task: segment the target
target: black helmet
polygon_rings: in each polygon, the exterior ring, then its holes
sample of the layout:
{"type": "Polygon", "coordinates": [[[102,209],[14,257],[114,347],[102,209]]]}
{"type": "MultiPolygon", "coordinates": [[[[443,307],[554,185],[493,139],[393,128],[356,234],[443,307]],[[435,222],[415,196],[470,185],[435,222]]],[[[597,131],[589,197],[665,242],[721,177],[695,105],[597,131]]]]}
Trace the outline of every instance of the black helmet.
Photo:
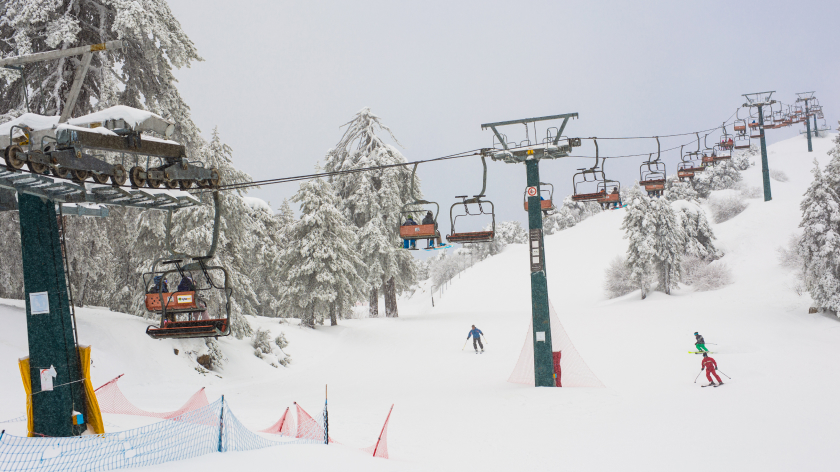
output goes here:
{"type": "Polygon", "coordinates": [[[704,358],[708,357],[708,354],[704,352],[703,355],[704,358]]]}

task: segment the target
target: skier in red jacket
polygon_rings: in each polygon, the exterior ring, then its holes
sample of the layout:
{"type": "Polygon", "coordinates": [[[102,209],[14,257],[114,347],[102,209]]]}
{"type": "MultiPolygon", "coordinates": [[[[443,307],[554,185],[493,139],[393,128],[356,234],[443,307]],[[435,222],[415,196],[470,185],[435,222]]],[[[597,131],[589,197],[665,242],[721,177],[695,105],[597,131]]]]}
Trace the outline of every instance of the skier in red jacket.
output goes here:
{"type": "Polygon", "coordinates": [[[706,376],[710,383],[709,386],[716,386],[712,378],[712,374],[717,379],[718,385],[722,385],[723,383],[720,378],[715,371],[717,370],[717,365],[714,359],[708,356],[708,354],[704,353],[702,362],[701,367],[701,371],[705,369],[706,371],[706,376]]]}

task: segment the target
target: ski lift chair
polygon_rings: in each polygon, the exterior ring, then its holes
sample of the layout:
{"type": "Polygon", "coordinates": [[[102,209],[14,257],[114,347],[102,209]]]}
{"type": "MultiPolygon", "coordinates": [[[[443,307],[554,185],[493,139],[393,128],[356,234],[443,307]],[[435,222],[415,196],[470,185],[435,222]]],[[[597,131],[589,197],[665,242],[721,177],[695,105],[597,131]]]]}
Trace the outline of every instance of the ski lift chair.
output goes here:
{"type": "Polygon", "coordinates": [[[679,164],[678,168],[678,172],[677,174],[680,181],[684,181],[685,179],[689,179],[689,180],[693,179],[695,175],[695,171],[690,161],[684,161],[679,164]]]}
{"type": "Polygon", "coordinates": [[[492,202],[488,200],[483,200],[484,195],[476,195],[469,199],[466,195],[458,196],[454,198],[461,198],[462,202],[456,202],[451,206],[450,211],[451,232],[447,237],[448,243],[472,243],[493,242],[495,234],[495,219],[494,206],[492,202]],[[481,215],[490,215],[492,219],[491,228],[489,231],[458,232],[456,224],[458,218],[468,216],[479,216],[481,215]],[[454,211],[459,205],[463,205],[464,209],[464,214],[455,216],[454,211]],[[468,205],[477,205],[478,209],[477,213],[471,213],[468,205]],[[484,209],[488,204],[491,210],[488,212],[484,209]]]}
{"type": "MultiPolygon", "coordinates": [[[[544,214],[556,208],[553,204],[553,185],[549,183],[540,182],[540,195],[542,199],[540,201],[540,208],[544,214]],[[548,194],[548,198],[546,199],[542,196],[546,191],[548,194]],[[549,188],[542,188],[547,187],[549,188]]],[[[528,203],[527,189],[523,194],[524,204],[524,208],[526,212],[529,208],[528,203]]]]}
{"type": "Polygon", "coordinates": [[[724,148],[719,145],[715,145],[713,152],[713,159],[715,163],[718,162],[731,159],[731,147],[724,148]]]}
{"type": "Polygon", "coordinates": [[[618,207],[621,202],[620,195],[620,182],[612,180],[606,180],[602,183],[599,183],[599,186],[602,186],[605,197],[597,199],[597,201],[604,209],[608,209],[610,205],[618,207]],[[611,186],[615,191],[615,193],[606,191],[611,186]]]}
{"type": "Polygon", "coordinates": [[[763,131],[758,120],[758,116],[754,117],[751,116],[752,119],[748,125],[749,131],[749,137],[754,139],[757,138],[761,138],[763,135],[763,131]]]}
{"type": "Polygon", "coordinates": [[[742,119],[736,119],[733,126],[736,135],[745,135],[746,133],[746,127],[747,129],[746,121],[742,119]]]}
{"type": "Polygon", "coordinates": [[[603,168],[603,164],[599,170],[599,149],[596,138],[592,138],[595,145],[596,153],[596,161],[594,166],[590,168],[580,168],[573,176],[573,190],[572,201],[594,201],[606,198],[606,184],[607,180],[603,168]],[[591,188],[594,183],[594,193],[585,193],[581,191],[581,185],[584,189],[591,188]]]}
{"type": "Polygon", "coordinates": [[[495,217],[494,204],[490,201],[485,199],[487,168],[485,157],[482,154],[481,159],[483,166],[483,182],[481,192],[469,199],[466,195],[455,196],[463,201],[454,203],[450,208],[450,215],[451,231],[447,238],[448,243],[474,243],[493,242],[495,234],[495,217]],[[491,223],[490,230],[465,232],[461,232],[457,231],[456,223],[458,218],[472,216],[480,216],[488,214],[491,218],[491,223]],[[453,211],[460,205],[463,205],[464,213],[456,216],[453,211]],[[477,212],[470,212],[470,205],[477,206],[477,212]],[[489,206],[489,212],[485,209],[489,206]]]}
{"type": "MultiPolygon", "coordinates": [[[[438,203],[424,200],[417,198],[415,194],[415,177],[418,164],[415,164],[411,176],[411,187],[410,194],[413,200],[402,207],[400,214],[400,218],[398,222],[400,238],[404,241],[408,240],[431,239],[437,240],[438,246],[442,246],[441,242],[441,236],[438,230],[437,220],[439,212],[439,207],[438,203]],[[406,226],[402,226],[402,222],[406,220],[408,216],[418,214],[417,208],[422,208],[418,213],[423,214],[422,207],[434,205],[434,224],[421,224],[406,226]]],[[[416,250],[416,247],[411,250],[416,250]]]]}
{"type": "Polygon", "coordinates": [[[156,262],[151,272],[142,275],[146,288],[145,307],[148,312],[160,315],[161,319],[160,326],[147,326],[146,334],[154,339],[181,338],[200,338],[226,336],[230,334],[230,297],[232,292],[227,271],[219,266],[208,266],[206,257],[193,258],[191,263],[184,265],[182,259],[169,260],[156,262]],[[163,282],[170,275],[179,275],[182,279],[187,276],[191,277],[194,272],[200,272],[204,280],[194,280],[193,290],[183,291],[163,291],[163,283],[151,285],[156,276],[163,282]],[[209,298],[205,295],[214,290],[222,290],[225,298],[225,316],[212,318],[207,315],[209,298]],[[224,285],[218,285],[213,276],[213,272],[221,272],[224,277],[224,285]],[[159,266],[174,266],[174,268],[160,269],[159,266]]]}
{"type": "Polygon", "coordinates": [[[649,195],[661,196],[665,186],[666,174],[665,164],[658,160],[650,160],[640,165],[640,178],[639,185],[643,186],[649,195]]]}
{"type": "Polygon", "coordinates": [[[744,134],[745,135],[740,135],[736,134],[734,137],[734,149],[738,150],[745,149],[750,149],[750,138],[744,134]]]}

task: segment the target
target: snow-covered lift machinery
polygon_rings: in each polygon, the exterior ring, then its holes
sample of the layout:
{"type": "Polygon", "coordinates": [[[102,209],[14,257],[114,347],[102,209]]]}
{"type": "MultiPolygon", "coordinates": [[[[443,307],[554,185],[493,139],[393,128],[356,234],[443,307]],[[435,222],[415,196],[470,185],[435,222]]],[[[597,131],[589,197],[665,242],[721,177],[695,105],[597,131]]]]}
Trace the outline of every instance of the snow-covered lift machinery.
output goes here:
{"type": "Polygon", "coordinates": [[[448,243],[474,243],[493,242],[495,235],[495,219],[494,204],[489,200],[485,198],[487,171],[485,156],[482,154],[481,158],[483,166],[483,172],[482,189],[480,193],[471,197],[464,195],[454,197],[462,199],[462,201],[454,203],[450,208],[450,215],[451,231],[447,238],[448,243]],[[464,231],[458,232],[456,225],[458,218],[478,216],[489,215],[491,219],[490,229],[481,231],[464,231]],[[463,214],[455,215],[455,208],[463,205],[463,214]],[[473,212],[470,211],[470,206],[473,206],[473,212]]]}
{"type": "Polygon", "coordinates": [[[399,224],[406,220],[408,216],[423,215],[424,207],[434,206],[434,211],[433,216],[434,220],[434,224],[421,224],[406,226],[399,226],[399,232],[400,236],[403,240],[436,239],[440,247],[441,236],[439,231],[437,222],[439,211],[439,204],[435,202],[424,200],[417,197],[415,193],[415,181],[418,164],[415,164],[412,171],[410,193],[412,201],[404,205],[401,210],[399,224]]]}
{"type": "Polygon", "coordinates": [[[214,258],[218,243],[221,224],[221,198],[217,190],[213,193],[214,203],[214,221],[211,246],[204,256],[195,256],[175,251],[172,247],[171,222],[172,212],[168,212],[166,226],[166,247],[168,254],[154,262],[151,272],[143,274],[143,281],[146,292],[145,299],[145,307],[147,311],[160,315],[161,319],[159,326],[147,326],[146,334],[155,339],[174,338],[198,338],[228,336],[231,331],[231,298],[233,291],[228,271],[223,266],[212,266],[207,263],[214,258]],[[221,293],[223,298],[224,316],[209,317],[208,311],[220,311],[212,305],[211,295],[213,291],[221,293]],[[168,275],[179,275],[179,282],[176,290],[169,290],[168,275]]]}
{"type": "Polygon", "coordinates": [[[745,94],[741,95],[746,98],[746,103],[742,106],[752,108],[757,108],[757,116],[759,120],[758,127],[758,136],[760,139],[760,146],[762,158],[762,171],[764,191],[764,198],[766,202],[772,199],[771,192],[767,154],[765,137],[763,130],[763,122],[764,116],[763,111],[763,107],[767,106],[771,106],[777,101],[770,99],[774,91],[745,94]]]}
{"type": "Polygon", "coordinates": [[[578,113],[566,114],[482,124],[480,128],[492,130],[500,148],[484,149],[483,154],[490,155],[491,159],[509,163],[524,163],[526,167],[527,195],[529,230],[529,257],[531,272],[531,287],[535,386],[556,387],[552,347],[543,236],[542,231],[542,210],[540,195],[539,161],[543,159],[554,159],[568,156],[573,146],[580,146],[580,139],[563,137],[562,134],[570,118],[578,118],[578,113]],[[506,139],[496,128],[515,124],[523,124],[526,130],[526,140],[516,145],[506,139]],[[563,119],[559,128],[547,128],[546,137],[542,142],[538,142],[536,127],[537,122],[563,119]],[[534,144],[528,138],[528,128],[532,123],[534,127],[534,144]]]}
{"type": "MultiPolygon", "coordinates": [[[[30,423],[33,435],[60,437],[79,435],[86,430],[85,424],[79,424],[77,411],[87,418],[81,362],[74,318],[71,311],[65,261],[62,252],[61,228],[56,209],[58,205],[91,203],[166,210],[193,206],[200,203],[194,196],[183,192],[132,190],[94,183],[73,182],[32,172],[21,172],[18,167],[22,146],[37,145],[46,141],[23,126],[25,120],[53,119],[57,126],[67,121],[75,105],[92,53],[122,47],[122,42],[115,41],[101,44],[0,59],[0,66],[12,66],[76,55],[83,56],[59,119],[30,114],[22,115],[17,122],[8,126],[10,141],[6,147],[19,146],[11,156],[12,165],[0,165],[0,188],[17,192],[16,204],[9,201],[9,192],[3,192],[2,202],[4,206],[15,205],[19,210],[29,355],[26,361],[29,367],[23,378],[29,378],[27,388],[31,393],[30,423]],[[52,391],[40,392],[40,370],[51,368],[56,372],[52,391]]],[[[42,137],[55,132],[50,125],[42,137]]],[[[75,206],[77,214],[87,212],[75,206]]],[[[78,170],[100,171],[93,168],[78,170]]]]}

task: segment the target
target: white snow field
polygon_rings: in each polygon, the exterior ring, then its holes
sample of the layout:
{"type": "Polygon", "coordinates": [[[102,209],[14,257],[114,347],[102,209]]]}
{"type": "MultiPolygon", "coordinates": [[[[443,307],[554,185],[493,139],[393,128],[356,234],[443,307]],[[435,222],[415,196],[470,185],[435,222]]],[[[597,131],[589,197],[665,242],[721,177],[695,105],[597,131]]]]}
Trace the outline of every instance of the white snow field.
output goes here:
{"type": "MultiPolygon", "coordinates": [[[[278,369],[253,356],[247,340],[220,339],[229,361],[218,373],[200,374],[183,351],[201,347],[201,341],[152,340],[143,333],[148,320],[93,308],[78,310],[80,342],[93,345],[93,383],[95,387],[124,372],[119,387],[136,406],[153,411],[173,411],[204,385],[211,402],[223,394],[238,418],[253,431],[270,426],[294,400],[315,417],[323,407],[324,384],[329,384],[330,434],[344,445],[282,446],[250,452],[216,454],[147,468],[151,470],[272,470],[459,471],[563,470],[584,471],[792,471],[835,471],[840,463],[840,411],[835,400],[840,387],[840,320],[826,314],[808,314],[811,298],[795,293],[792,273],[779,265],[776,250],[798,231],[800,200],[811,179],[814,158],[826,165],[832,139],[815,139],[813,153],[808,153],[804,137],[797,137],[769,147],[770,167],[787,173],[789,182],[772,181],[773,200],[751,199],[744,213],[713,227],[734,283],[716,291],[697,292],[685,287],[668,296],[656,291],[642,302],[638,291],[609,301],[602,287],[607,263],[627,249],[620,226],[624,211],[607,211],[546,239],[547,271],[550,297],[572,342],[606,388],[535,388],[507,382],[525,340],[530,317],[529,265],[525,245],[514,245],[462,273],[432,305],[428,291],[400,303],[400,318],[340,320],[341,326],[308,330],[267,318],[249,319],[253,325],[285,332],[294,363],[278,369]],[[733,378],[719,388],[701,388],[700,357],[692,354],[694,331],[704,334],[721,370],[733,378]],[[392,402],[394,406],[388,433],[389,459],[374,459],[353,448],[373,445],[392,402]],[[484,331],[489,342],[482,356],[462,347],[472,323],[484,331]]],[[[22,302],[6,300],[0,308],[4,328],[0,332],[0,420],[23,414],[24,394],[15,360],[28,352],[22,302]]],[[[106,414],[106,430],[113,431],[150,423],[155,419],[106,414]]],[[[760,158],[744,175],[747,187],[761,187],[760,158]]],[[[0,424],[9,434],[25,435],[25,422],[0,424]]]]}

